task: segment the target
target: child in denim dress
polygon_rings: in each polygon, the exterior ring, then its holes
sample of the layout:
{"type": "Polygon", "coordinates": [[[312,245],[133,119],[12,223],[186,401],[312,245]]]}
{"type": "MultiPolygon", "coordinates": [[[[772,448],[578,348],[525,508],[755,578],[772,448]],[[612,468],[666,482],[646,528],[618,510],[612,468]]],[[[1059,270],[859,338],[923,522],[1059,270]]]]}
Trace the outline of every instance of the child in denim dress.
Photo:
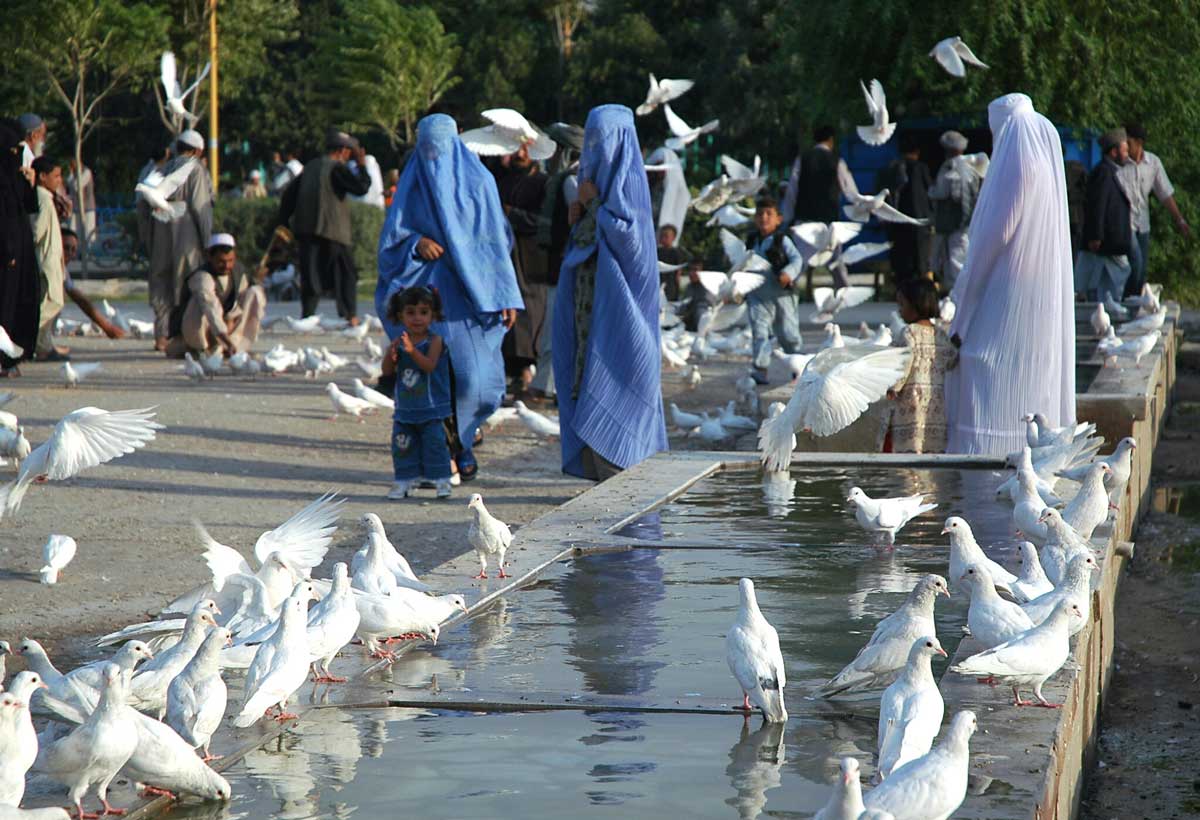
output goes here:
{"type": "Polygon", "coordinates": [[[389,318],[406,328],[391,344],[383,364],[383,373],[395,373],[395,406],[391,446],[395,482],[387,498],[398,499],[407,498],[422,478],[435,481],[437,498],[449,498],[451,494],[451,459],[442,420],[451,415],[451,395],[449,361],[443,338],[429,331],[431,323],[441,319],[441,303],[436,291],[423,285],[406,289],[393,295],[388,306],[389,318]]]}

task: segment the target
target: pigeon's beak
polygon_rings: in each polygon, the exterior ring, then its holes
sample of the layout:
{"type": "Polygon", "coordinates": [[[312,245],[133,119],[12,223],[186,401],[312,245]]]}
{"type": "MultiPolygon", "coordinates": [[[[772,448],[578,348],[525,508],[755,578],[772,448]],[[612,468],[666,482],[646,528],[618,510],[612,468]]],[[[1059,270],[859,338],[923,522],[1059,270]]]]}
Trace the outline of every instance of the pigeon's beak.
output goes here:
{"type": "Polygon", "coordinates": [[[35,688],[40,689],[49,689],[48,685],[44,682],[39,682],[38,686],[35,688]]]}
{"type": "Polygon", "coordinates": [[[146,659],[149,660],[153,660],[155,656],[154,655],[148,648],[146,651],[146,659]]]}
{"type": "Polygon", "coordinates": [[[936,649],[936,654],[937,654],[943,657],[948,657],[947,653],[944,649],[940,647],[936,649]]]}
{"type": "Polygon", "coordinates": [[[949,533],[949,528],[945,527],[943,527],[942,531],[941,529],[941,534],[945,535],[949,533]]]}
{"type": "Polygon", "coordinates": [[[951,595],[948,589],[949,588],[944,588],[940,590],[940,594],[944,594],[947,598],[951,597],[951,595]]]}
{"type": "Polygon", "coordinates": [[[214,614],[219,615],[223,614],[219,607],[214,604],[213,611],[214,614]]]}
{"type": "Polygon", "coordinates": [[[842,783],[848,785],[851,780],[851,773],[844,773],[842,777],[842,783]]]}

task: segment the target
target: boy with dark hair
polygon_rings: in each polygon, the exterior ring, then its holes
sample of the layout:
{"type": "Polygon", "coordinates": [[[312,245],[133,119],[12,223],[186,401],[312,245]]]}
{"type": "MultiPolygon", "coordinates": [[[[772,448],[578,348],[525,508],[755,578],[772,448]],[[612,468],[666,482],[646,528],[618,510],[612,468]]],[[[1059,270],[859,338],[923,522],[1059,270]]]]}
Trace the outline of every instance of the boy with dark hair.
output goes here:
{"type": "Polygon", "coordinates": [[[772,334],[788,354],[801,352],[802,343],[799,331],[798,297],[794,284],[803,270],[804,260],[787,232],[775,198],[764,196],[758,200],[754,219],[756,230],[747,235],[746,248],[769,262],[770,270],[765,273],[766,282],[748,295],[746,299],[752,333],[754,357],[751,374],[757,384],[768,384],[767,371],[772,353],[772,334]]]}

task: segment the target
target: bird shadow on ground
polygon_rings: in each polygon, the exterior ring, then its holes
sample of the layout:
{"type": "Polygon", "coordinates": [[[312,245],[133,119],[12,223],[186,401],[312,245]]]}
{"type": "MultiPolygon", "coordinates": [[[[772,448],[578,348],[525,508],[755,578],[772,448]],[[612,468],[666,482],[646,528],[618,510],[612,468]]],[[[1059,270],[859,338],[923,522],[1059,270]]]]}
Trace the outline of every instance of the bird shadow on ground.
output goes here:
{"type": "MultiPolygon", "coordinates": [[[[259,445],[293,447],[310,450],[318,446],[323,449],[335,449],[341,451],[352,449],[374,452],[387,448],[388,436],[384,436],[380,442],[370,442],[347,439],[333,439],[323,438],[316,442],[301,435],[273,434],[229,428],[211,428],[176,425],[167,427],[162,435],[193,436],[202,439],[215,439],[240,443],[244,442],[259,445]]],[[[280,415],[278,414],[260,414],[264,415],[280,415]]]]}
{"type": "Polygon", "coordinates": [[[40,574],[33,572],[29,572],[0,568],[0,582],[8,580],[14,580],[31,582],[36,583],[40,583],[40,574]]]}

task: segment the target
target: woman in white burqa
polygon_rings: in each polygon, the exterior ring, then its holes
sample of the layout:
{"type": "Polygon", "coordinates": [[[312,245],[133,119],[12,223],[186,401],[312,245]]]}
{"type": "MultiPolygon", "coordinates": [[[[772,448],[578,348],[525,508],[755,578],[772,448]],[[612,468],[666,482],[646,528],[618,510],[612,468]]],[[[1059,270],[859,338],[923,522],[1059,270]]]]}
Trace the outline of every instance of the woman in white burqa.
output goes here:
{"type": "Polygon", "coordinates": [[[1023,414],[1042,412],[1055,427],[1075,422],[1075,342],[1072,267],[1064,168],[1060,138],[1051,122],[1035,111],[1028,95],[1010,94],[992,101],[988,110],[993,139],[993,155],[969,229],[968,257],[951,295],[958,309],[949,332],[961,342],[958,368],[947,373],[948,452],[999,455],[1018,451],[1024,442],[1023,414]]]}

